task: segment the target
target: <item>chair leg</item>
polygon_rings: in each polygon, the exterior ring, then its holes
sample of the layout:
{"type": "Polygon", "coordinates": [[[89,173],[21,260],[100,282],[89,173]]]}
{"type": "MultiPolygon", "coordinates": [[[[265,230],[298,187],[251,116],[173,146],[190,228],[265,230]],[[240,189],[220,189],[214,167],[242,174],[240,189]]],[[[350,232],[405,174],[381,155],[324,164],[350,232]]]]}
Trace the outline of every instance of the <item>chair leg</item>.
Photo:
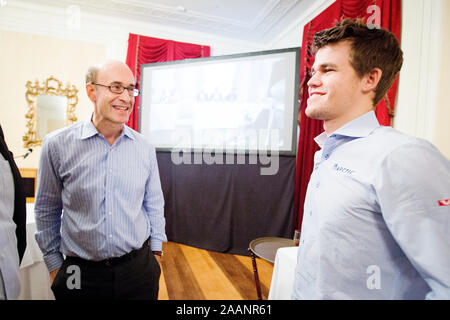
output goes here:
{"type": "Polygon", "coordinates": [[[248,249],[251,255],[253,267],[254,276],[255,280],[255,284],[257,292],[258,300],[262,300],[261,290],[259,277],[258,274],[255,254],[249,249],[248,249]]]}

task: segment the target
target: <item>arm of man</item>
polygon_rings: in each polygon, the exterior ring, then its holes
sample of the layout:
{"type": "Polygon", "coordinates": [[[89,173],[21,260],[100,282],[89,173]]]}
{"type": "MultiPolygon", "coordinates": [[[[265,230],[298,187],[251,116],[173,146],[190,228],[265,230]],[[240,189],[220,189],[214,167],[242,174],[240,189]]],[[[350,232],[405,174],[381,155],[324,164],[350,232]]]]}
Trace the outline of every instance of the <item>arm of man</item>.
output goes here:
{"type": "MultiPolygon", "coordinates": [[[[143,205],[148,216],[150,223],[151,230],[150,239],[151,251],[162,251],[162,243],[167,241],[165,230],[164,201],[157,162],[155,149],[152,146],[150,163],[151,162],[149,178],[147,179],[143,205]]],[[[156,255],[155,256],[158,262],[160,262],[160,257],[156,255]]]]}
{"type": "Polygon", "coordinates": [[[59,161],[58,154],[49,141],[44,139],[41,151],[41,155],[39,163],[37,183],[37,191],[35,205],[35,217],[37,230],[35,236],[38,244],[43,254],[44,260],[48,269],[51,273],[51,279],[52,281],[56,273],[51,271],[57,271],[63,262],[63,257],[60,251],[61,234],[60,233],[62,208],[62,184],[57,173],[57,168],[59,161]]]}
{"type": "Polygon", "coordinates": [[[448,230],[450,223],[450,206],[440,205],[439,200],[450,199],[450,161],[443,156],[435,147],[424,141],[423,143],[403,145],[390,154],[383,162],[382,170],[378,174],[376,189],[382,213],[388,227],[397,243],[413,265],[431,289],[425,298],[430,299],[450,299],[450,256],[447,251],[450,246],[450,234],[448,230]]]}

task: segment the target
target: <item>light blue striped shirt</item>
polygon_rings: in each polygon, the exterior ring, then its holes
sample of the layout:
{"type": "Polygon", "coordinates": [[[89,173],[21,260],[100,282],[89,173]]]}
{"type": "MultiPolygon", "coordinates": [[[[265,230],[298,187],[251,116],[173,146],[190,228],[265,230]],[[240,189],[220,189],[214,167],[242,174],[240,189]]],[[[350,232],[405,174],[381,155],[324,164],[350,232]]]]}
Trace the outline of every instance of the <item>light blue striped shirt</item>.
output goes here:
{"type": "Polygon", "coordinates": [[[63,254],[67,256],[77,256],[84,259],[96,261],[121,256],[140,247],[150,237],[152,251],[162,251],[162,242],[168,241],[165,234],[164,201],[160,181],[155,150],[141,134],[124,125],[121,134],[111,147],[107,141],[97,130],[91,121],[86,121],[52,132],[44,138],[39,165],[35,208],[36,228],[36,239],[43,253],[45,263],[50,271],[59,268],[63,260],[63,254]]]}
{"type": "Polygon", "coordinates": [[[315,155],[315,167],[310,179],[306,196],[293,295],[295,299],[450,299],[450,207],[445,199],[450,199],[450,162],[430,142],[403,134],[389,127],[379,126],[373,110],[343,126],[328,137],[324,132],[315,139],[321,148],[315,155]]]}

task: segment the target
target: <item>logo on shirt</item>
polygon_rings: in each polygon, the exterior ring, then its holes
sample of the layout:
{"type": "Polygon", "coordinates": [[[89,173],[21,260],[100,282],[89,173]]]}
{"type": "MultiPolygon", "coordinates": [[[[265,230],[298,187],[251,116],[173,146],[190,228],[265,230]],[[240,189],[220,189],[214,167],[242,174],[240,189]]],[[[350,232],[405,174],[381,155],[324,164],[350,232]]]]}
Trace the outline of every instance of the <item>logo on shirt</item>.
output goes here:
{"type": "Polygon", "coordinates": [[[340,166],[336,163],[334,163],[333,168],[337,171],[341,173],[347,174],[351,174],[350,175],[354,173],[356,171],[354,170],[353,170],[340,166]]]}
{"type": "Polygon", "coordinates": [[[439,207],[440,206],[450,206],[450,199],[446,199],[442,200],[438,200],[439,207]]]}

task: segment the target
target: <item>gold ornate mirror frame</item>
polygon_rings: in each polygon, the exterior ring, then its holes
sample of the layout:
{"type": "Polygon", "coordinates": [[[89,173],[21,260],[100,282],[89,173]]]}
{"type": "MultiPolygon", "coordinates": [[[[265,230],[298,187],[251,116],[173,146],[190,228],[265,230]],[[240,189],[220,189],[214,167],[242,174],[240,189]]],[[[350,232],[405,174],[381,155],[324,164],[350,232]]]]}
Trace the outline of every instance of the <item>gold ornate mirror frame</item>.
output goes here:
{"type": "Polygon", "coordinates": [[[36,127],[37,123],[37,97],[40,95],[59,96],[63,96],[67,98],[66,122],[66,126],[70,125],[78,120],[75,114],[75,108],[78,101],[78,97],[77,95],[78,91],[74,85],[67,83],[65,88],[63,87],[63,83],[52,76],[51,76],[40,84],[36,79],[33,85],[31,81],[27,81],[26,86],[27,90],[25,94],[25,97],[28,104],[28,111],[25,116],[27,120],[26,128],[28,130],[23,138],[25,148],[29,148],[35,146],[39,146],[42,144],[42,140],[37,137],[36,127]]]}

